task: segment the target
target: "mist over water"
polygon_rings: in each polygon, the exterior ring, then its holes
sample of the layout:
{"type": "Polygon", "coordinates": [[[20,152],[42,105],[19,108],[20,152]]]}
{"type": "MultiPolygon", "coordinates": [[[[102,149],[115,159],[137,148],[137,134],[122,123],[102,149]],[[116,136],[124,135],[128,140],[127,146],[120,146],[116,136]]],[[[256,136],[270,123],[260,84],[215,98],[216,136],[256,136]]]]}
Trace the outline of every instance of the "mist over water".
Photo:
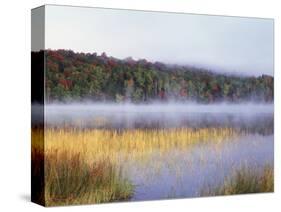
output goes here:
{"type": "MultiPolygon", "coordinates": [[[[118,153],[118,166],[122,167],[122,172],[134,185],[134,193],[131,200],[150,200],[154,199],[192,197],[200,196],[202,189],[206,187],[214,188],[219,185],[236,170],[240,169],[245,165],[259,171],[266,165],[273,166],[274,156],[274,104],[269,104],[252,102],[237,104],[224,103],[218,104],[197,104],[193,102],[176,103],[172,102],[148,104],[121,104],[89,102],[85,103],[56,103],[44,105],[45,123],[47,129],[51,128],[82,129],[107,129],[120,131],[134,129],[146,129],[154,131],[173,128],[191,128],[195,129],[212,128],[214,134],[205,134],[210,142],[201,142],[201,140],[197,143],[186,148],[179,146],[173,146],[163,153],[160,147],[152,150],[151,154],[146,154],[146,151],[140,153],[140,157],[133,158],[131,152],[127,155],[125,151],[118,153]],[[216,137],[224,133],[224,128],[230,128],[238,134],[234,136],[222,136],[221,142],[214,142],[216,137]]],[[[42,112],[42,105],[33,105],[32,113],[42,112]]]]}
{"type": "Polygon", "coordinates": [[[228,103],[210,104],[183,103],[162,103],[142,104],[120,103],[121,104],[113,103],[102,103],[88,102],[86,103],[76,103],[62,104],[64,103],[50,104],[46,105],[45,108],[46,112],[52,113],[56,112],[61,113],[73,113],[73,115],[78,112],[84,113],[99,112],[107,112],[112,113],[116,112],[127,113],[153,113],[157,112],[170,113],[241,113],[245,114],[262,113],[273,113],[273,104],[269,103],[268,104],[258,103],[252,103],[232,104],[228,103]]]}
{"type": "Polygon", "coordinates": [[[220,104],[205,104],[207,105],[192,103],[169,103],[139,104],[114,104],[108,103],[104,104],[98,103],[82,103],[61,104],[61,103],[45,105],[45,122],[48,127],[64,127],[87,128],[127,129],[130,128],[168,128],[189,127],[193,128],[210,127],[224,127],[247,128],[257,128],[257,126],[270,128],[271,133],[273,130],[273,116],[274,108],[273,104],[257,104],[253,103],[233,104],[222,103],[220,104]]]}

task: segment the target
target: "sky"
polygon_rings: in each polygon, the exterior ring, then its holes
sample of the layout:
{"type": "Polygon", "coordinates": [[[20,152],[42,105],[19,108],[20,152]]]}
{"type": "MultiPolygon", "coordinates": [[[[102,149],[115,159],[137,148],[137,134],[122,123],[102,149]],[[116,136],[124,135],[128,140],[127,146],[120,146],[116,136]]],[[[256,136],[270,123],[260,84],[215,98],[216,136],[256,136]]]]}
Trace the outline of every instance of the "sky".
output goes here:
{"type": "Polygon", "coordinates": [[[146,59],[153,62],[157,61],[170,64],[188,65],[211,69],[218,72],[231,73],[236,73],[255,76],[263,74],[273,75],[274,69],[274,24],[273,19],[249,18],[172,13],[106,9],[96,8],[70,7],[47,5],[45,13],[45,49],[70,49],[76,52],[95,53],[102,54],[104,51],[107,55],[122,59],[129,57],[136,59],[146,59]]]}

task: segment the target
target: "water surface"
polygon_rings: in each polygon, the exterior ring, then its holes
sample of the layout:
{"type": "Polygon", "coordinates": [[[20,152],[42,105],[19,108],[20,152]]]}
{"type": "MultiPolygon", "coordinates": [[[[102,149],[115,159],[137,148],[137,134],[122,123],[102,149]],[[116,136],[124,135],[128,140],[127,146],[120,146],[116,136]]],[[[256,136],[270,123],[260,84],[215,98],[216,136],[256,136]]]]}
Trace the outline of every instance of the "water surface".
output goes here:
{"type": "MultiPolygon", "coordinates": [[[[153,105],[134,105],[122,104],[118,105],[100,104],[70,104],[68,105],[60,104],[58,105],[49,105],[45,106],[45,122],[47,127],[55,128],[96,129],[128,130],[133,129],[154,129],[152,130],[175,128],[191,128],[195,130],[203,128],[229,128],[234,129],[238,132],[238,136],[226,138],[218,144],[215,142],[204,142],[181,149],[175,147],[170,149],[164,153],[156,149],[148,156],[141,158],[130,157],[130,155],[125,157],[120,153],[119,164],[116,164],[121,167],[124,175],[136,186],[132,200],[145,200],[169,198],[194,197],[199,196],[203,189],[207,187],[215,187],[223,182],[226,177],[231,175],[236,170],[242,167],[253,167],[256,169],[261,169],[266,165],[273,165],[274,152],[273,125],[273,104],[242,104],[230,105],[226,104],[214,105],[179,104],[153,105]]],[[[210,141],[215,138],[209,137],[210,141]]]]}

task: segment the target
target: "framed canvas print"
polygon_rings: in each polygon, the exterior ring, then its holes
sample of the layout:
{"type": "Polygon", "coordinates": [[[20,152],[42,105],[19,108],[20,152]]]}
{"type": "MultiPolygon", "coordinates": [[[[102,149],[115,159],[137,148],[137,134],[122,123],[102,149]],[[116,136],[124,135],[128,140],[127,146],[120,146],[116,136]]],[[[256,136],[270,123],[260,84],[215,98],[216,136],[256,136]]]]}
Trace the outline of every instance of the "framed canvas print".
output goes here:
{"type": "Polygon", "coordinates": [[[32,153],[31,157],[32,171],[32,201],[45,206],[53,206],[131,201],[156,200],[269,192],[274,192],[274,19],[237,17],[146,11],[50,5],[45,5],[32,10],[32,66],[32,153]]]}

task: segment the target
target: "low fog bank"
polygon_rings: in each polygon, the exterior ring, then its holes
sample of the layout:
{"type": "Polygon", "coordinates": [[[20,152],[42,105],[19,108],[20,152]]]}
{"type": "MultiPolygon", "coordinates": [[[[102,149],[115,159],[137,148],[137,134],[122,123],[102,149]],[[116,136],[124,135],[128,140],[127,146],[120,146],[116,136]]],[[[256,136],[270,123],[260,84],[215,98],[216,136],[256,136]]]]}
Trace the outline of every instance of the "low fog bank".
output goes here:
{"type": "Polygon", "coordinates": [[[83,103],[54,103],[45,105],[45,110],[46,114],[51,113],[86,113],[96,112],[109,113],[188,113],[225,113],[244,114],[267,113],[273,113],[274,109],[274,105],[271,103],[252,103],[254,102],[236,104],[230,103],[208,104],[200,104],[191,102],[181,103],[159,103],[143,104],[119,103],[106,103],[88,102],[83,103]]]}
{"type": "MultiPolygon", "coordinates": [[[[43,121],[47,127],[63,127],[86,128],[126,129],[145,128],[170,128],[189,127],[193,128],[210,127],[233,127],[241,129],[252,129],[259,132],[269,134],[273,133],[274,108],[274,104],[257,104],[253,103],[233,104],[211,104],[205,105],[193,103],[158,103],[142,105],[130,104],[105,104],[90,102],[86,103],[78,103],[64,104],[60,103],[54,104],[48,104],[44,106],[44,116],[43,121]]],[[[33,123],[37,120],[42,121],[42,105],[32,105],[33,123]],[[39,119],[35,119],[38,115],[39,119]]]]}

